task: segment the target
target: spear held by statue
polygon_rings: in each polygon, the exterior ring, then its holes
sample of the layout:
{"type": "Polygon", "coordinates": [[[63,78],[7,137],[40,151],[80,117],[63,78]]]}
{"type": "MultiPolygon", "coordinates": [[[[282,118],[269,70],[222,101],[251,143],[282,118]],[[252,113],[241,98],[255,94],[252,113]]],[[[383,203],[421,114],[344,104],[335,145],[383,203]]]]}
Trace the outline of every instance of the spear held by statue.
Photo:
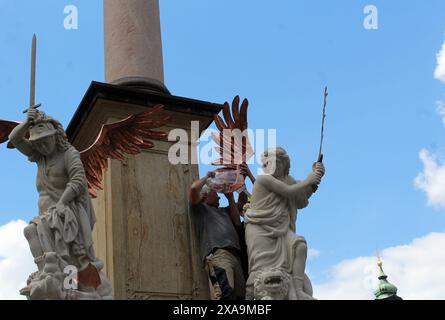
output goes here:
{"type": "MultiPolygon", "coordinates": [[[[328,94],[327,86],[326,85],[324,92],[323,106],[322,117],[322,122],[320,140],[320,144],[319,149],[318,158],[317,162],[322,163],[323,161],[323,156],[322,149],[324,134],[324,129],[326,114],[326,102],[328,94]]],[[[313,191],[316,192],[318,188],[318,187],[319,186],[315,185],[313,187],[313,191]]]]}

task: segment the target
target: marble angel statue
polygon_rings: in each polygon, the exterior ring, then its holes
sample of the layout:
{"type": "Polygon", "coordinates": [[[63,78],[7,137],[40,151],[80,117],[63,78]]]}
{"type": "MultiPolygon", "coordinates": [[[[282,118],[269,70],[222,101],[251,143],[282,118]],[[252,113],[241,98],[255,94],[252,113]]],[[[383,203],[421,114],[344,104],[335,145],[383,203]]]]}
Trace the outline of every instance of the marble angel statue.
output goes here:
{"type": "Polygon", "coordinates": [[[87,149],[79,152],[70,143],[60,122],[33,107],[28,109],[25,121],[21,123],[12,121],[0,120],[0,144],[9,141],[8,148],[15,148],[37,165],[38,215],[30,221],[24,232],[38,270],[29,276],[26,287],[20,293],[30,299],[112,299],[112,289],[110,282],[102,271],[104,263],[96,257],[93,248],[92,232],[95,222],[95,215],[92,204],[91,198],[96,196],[95,189],[101,189],[102,174],[107,168],[109,158],[125,161],[125,154],[136,154],[145,149],[153,147],[152,138],[165,138],[167,133],[151,130],[165,124],[168,120],[168,116],[163,115],[163,107],[159,105],[148,111],[133,115],[123,120],[111,124],[103,125],[94,143],[87,149]],[[66,271],[75,268],[77,276],[69,281],[66,271]]]}
{"type": "Polygon", "coordinates": [[[307,254],[307,246],[305,238],[296,234],[296,222],[297,210],[307,207],[309,199],[320,182],[324,172],[324,167],[321,161],[314,164],[311,172],[304,181],[298,181],[289,175],[290,163],[289,157],[283,148],[279,147],[269,149],[263,153],[262,160],[264,174],[258,176],[254,185],[250,207],[245,214],[245,234],[248,253],[249,267],[249,276],[246,286],[246,299],[284,299],[297,300],[312,299],[312,287],[309,279],[305,273],[305,269],[307,254]]]}

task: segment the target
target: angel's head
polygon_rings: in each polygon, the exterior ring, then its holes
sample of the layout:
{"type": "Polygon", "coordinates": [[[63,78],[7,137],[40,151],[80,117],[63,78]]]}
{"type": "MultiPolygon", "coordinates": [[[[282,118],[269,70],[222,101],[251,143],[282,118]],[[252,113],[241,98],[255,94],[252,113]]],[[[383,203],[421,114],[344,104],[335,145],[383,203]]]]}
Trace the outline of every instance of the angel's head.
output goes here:
{"type": "Polygon", "coordinates": [[[35,150],[45,156],[48,156],[52,154],[56,151],[64,151],[68,149],[70,145],[67,139],[66,134],[60,122],[54,119],[42,112],[39,112],[38,116],[30,127],[29,130],[30,135],[29,140],[35,150]]]}
{"type": "Polygon", "coordinates": [[[262,166],[264,173],[272,175],[277,178],[284,178],[289,175],[290,163],[290,159],[286,152],[283,148],[279,147],[270,148],[263,152],[262,157],[261,155],[262,166]]]}

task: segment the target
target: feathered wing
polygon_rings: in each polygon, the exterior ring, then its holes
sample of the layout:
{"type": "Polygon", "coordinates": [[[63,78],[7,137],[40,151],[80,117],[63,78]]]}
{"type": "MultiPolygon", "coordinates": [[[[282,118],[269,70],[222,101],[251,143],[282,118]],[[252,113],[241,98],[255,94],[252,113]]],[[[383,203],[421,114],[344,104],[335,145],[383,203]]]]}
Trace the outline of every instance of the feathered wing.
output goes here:
{"type": "Polygon", "coordinates": [[[244,99],[240,107],[239,104],[240,100],[238,95],[233,100],[231,108],[227,102],[224,103],[223,108],[223,114],[224,120],[218,115],[214,115],[214,121],[220,133],[213,133],[212,137],[217,145],[216,149],[220,156],[218,160],[212,162],[213,165],[223,165],[227,167],[236,167],[236,165],[248,161],[253,155],[253,151],[247,133],[248,126],[247,119],[248,100],[244,99]]]}
{"type": "Polygon", "coordinates": [[[95,190],[103,189],[102,181],[103,173],[108,167],[108,158],[115,159],[126,162],[125,154],[130,154],[134,155],[139,153],[143,150],[152,148],[155,144],[150,140],[155,139],[165,139],[168,133],[151,130],[166,124],[169,120],[170,116],[163,114],[163,105],[156,105],[152,110],[132,115],[120,121],[109,124],[103,125],[94,143],[89,147],[80,153],[85,170],[90,195],[94,198],[97,196],[95,190]]]}
{"type": "MultiPolygon", "coordinates": [[[[14,128],[18,125],[20,124],[20,122],[4,120],[0,120],[0,144],[7,142],[9,139],[9,135],[14,128]]],[[[9,142],[8,144],[8,148],[11,148],[12,146],[9,142]]]]}

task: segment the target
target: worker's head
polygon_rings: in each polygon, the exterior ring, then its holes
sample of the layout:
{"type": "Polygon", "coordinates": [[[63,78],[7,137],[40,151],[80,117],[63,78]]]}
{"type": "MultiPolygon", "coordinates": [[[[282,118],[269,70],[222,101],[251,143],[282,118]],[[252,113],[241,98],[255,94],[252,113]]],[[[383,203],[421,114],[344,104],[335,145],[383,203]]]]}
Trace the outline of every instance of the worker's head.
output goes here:
{"type": "Polygon", "coordinates": [[[220,198],[216,192],[208,187],[207,185],[204,185],[202,189],[201,190],[201,198],[203,202],[211,206],[218,207],[219,207],[219,202],[220,198]]]}

